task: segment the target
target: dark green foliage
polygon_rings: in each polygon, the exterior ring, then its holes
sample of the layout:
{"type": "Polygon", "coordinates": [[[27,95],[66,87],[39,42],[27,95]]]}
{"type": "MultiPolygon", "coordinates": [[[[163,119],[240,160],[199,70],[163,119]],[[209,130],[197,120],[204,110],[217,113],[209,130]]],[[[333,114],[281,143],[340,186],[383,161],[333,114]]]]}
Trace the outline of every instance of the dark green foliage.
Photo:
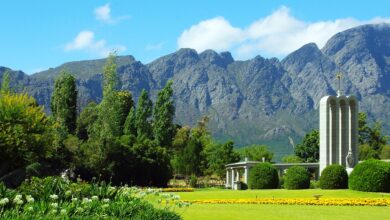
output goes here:
{"type": "Polygon", "coordinates": [[[349,188],[353,190],[373,192],[390,192],[390,163],[382,161],[376,160],[368,160],[361,163],[357,164],[350,175],[349,180],[349,188]]]}
{"type": "Polygon", "coordinates": [[[387,145],[383,147],[380,157],[382,158],[380,159],[390,159],[390,145],[387,145]]]}
{"type": "Polygon", "coordinates": [[[258,161],[262,161],[263,159],[264,158],[266,162],[271,162],[273,157],[274,153],[270,151],[268,146],[262,145],[252,145],[250,146],[244,147],[243,150],[239,151],[241,152],[241,158],[247,157],[250,160],[258,161]]]}
{"type": "Polygon", "coordinates": [[[249,174],[249,183],[248,185],[250,189],[274,189],[278,188],[279,180],[278,174],[276,169],[272,164],[268,163],[260,163],[250,169],[249,174]]]}
{"type": "Polygon", "coordinates": [[[198,183],[198,179],[196,175],[194,174],[193,173],[190,177],[189,184],[191,187],[196,188],[198,183]]]}
{"type": "Polygon", "coordinates": [[[225,165],[231,163],[238,162],[240,159],[240,155],[236,152],[234,150],[234,143],[233,141],[229,141],[223,144],[213,144],[207,147],[206,146],[205,152],[207,163],[207,173],[211,175],[214,174],[218,176],[218,177],[222,179],[227,176],[226,175],[225,165]]]}
{"type": "Polygon", "coordinates": [[[151,100],[149,98],[148,94],[146,90],[142,90],[141,95],[138,101],[137,106],[135,113],[135,125],[137,132],[136,138],[152,138],[152,130],[150,118],[152,115],[152,109],[153,105],[151,100]]]}
{"type": "Polygon", "coordinates": [[[129,114],[130,110],[133,109],[134,105],[134,101],[133,101],[131,93],[127,91],[119,91],[117,92],[116,93],[116,100],[114,101],[118,102],[116,105],[118,109],[116,110],[118,110],[117,115],[118,113],[118,119],[120,128],[119,129],[120,135],[123,132],[126,119],[129,114]]]}
{"type": "Polygon", "coordinates": [[[79,139],[84,140],[88,140],[90,133],[91,135],[92,130],[92,126],[96,121],[98,117],[98,113],[97,104],[93,102],[90,102],[84,109],[81,113],[77,121],[77,126],[76,133],[79,139]]]}
{"type": "Polygon", "coordinates": [[[160,146],[169,147],[171,146],[175,131],[175,126],[173,123],[175,112],[175,108],[174,103],[172,99],[173,92],[172,85],[173,81],[168,81],[167,85],[159,92],[157,98],[153,112],[153,130],[154,138],[160,146]]]}
{"type": "Polygon", "coordinates": [[[131,135],[135,137],[136,137],[137,131],[137,129],[135,123],[135,109],[136,108],[132,107],[129,112],[125,122],[124,127],[123,133],[126,135],[131,135]]]}
{"type": "Polygon", "coordinates": [[[59,77],[55,81],[53,93],[51,99],[51,108],[55,121],[59,123],[61,127],[65,128],[68,133],[74,134],[76,129],[77,107],[77,97],[76,82],[74,77],[70,74],[64,71],[63,71],[59,77]]]}
{"type": "Polygon", "coordinates": [[[296,145],[294,149],[294,151],[295,155],[302,159],[305,162],[318,162],[319,158],[319,134],[318,130],[313,130],[305,135],[304,139],[303,139],[302,143],[296,145]]]}
{"type": "Polygon", "coordinates": [[[343,189],[348,188],[348,175],[344,167],[340,165],[336,164],[334,164],[327,167],[322,171],[319,184],[321,189],[343,189]]]}
{"type": "Polygon", "coordinates": [[[289,168],[288,169],[284,177],[284,188],[287,189],[308,189],[310,186],[310,177],[309,173],[306,168],[299,166],[293,166],[289,168]]]}
{"type": "Polygon", "coordinates": [[[371,128],[367,123],[367,115],[363,112],[359,112],[358,122],[359,140],[360,149],[359,154],[359,160],[375,159],[379,159],[381,154],[382,148],[387,144],[388,136],[382,135],[382,126],[380,122],[375,122],[371,128]]]}

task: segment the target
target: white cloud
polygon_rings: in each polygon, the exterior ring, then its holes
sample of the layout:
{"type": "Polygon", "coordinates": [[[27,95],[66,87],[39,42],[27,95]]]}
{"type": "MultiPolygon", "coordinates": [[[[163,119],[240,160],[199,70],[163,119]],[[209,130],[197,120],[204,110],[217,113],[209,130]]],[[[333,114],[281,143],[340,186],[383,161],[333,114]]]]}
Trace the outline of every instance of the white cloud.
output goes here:
{"type": "Polygon", "coordinates": [[[161,50],[165,44],[165,42],[159,42],[161,43],[154,44],[150,44],[150,43],[145,46],[145,50],[150,51],[154,51],[161,50]]]}
{"type": "Polygon", "coordinates": [[[110,13],[111,11],[110,6],[108,3],[104,5],[99,7],[95,8],[94,12],[96,19],[105,22],[109,22],[111,21],[111,17],[110,13]]]}
{"type": "Polygon", "coordinates": [[[178,44],[180,48],[190,47],[195,49],[201,51],[208,49],[223,50],[227,50],[233,46],[234,44],[239,43],[242,39],[242,29],[232,27],[230,23],[222,17],[217,17],[212,19],[203,21],[197,24],[192,26],[187,30],[182,33],[178,40],[178,44]]]}
{"type": "Polygon", "coordinates": [[[100,21],[105,22],[103,23],[113,24],[117,23],[122,20],[128,18],[128,16],[122,16],[114,18],[111,15],[111,11],[110,4],[108,3],[104,5],[96,8],[94,10],[95,18],[100,21]]]}
{"type": "Polygon", "coordinates": [[[196,49],[199,52],[209,49],[213,49],[218,51],[227,50],[231,50],[236,57],[240,59],[246,59],[254,56],[258,54],[281,57],[297,49],[305,44],[313,42],[317,44],[319,48],[323,47],[328,39],[338,32],[363,24],[390,22],[390,18],[385,18],[377,17],[367,21],[363,21],[352,18],[342,18],[328,21],[308,22],[298,19],[291,14],[289,8],[283,6],[266,17],[253,21],[248,27],[233,27],[224,17],[218,17],[200,22],[183,31],[177,42],[179,48],[188,47],[196,49]]]}
{"type": "Polygon", "coordinates": [[[95,36],[93,32],[92,31],[84,30],[79,33],[74,39],[74,40],[70,42],[65,45],[65,51],[81,51],[97,55],[103,57],[107,56],[109,53],[115,51],[119,53],[125,51],[127,47],[120,45],[107,45],[106,41],[104,40],[95,40],[95,36]]]}

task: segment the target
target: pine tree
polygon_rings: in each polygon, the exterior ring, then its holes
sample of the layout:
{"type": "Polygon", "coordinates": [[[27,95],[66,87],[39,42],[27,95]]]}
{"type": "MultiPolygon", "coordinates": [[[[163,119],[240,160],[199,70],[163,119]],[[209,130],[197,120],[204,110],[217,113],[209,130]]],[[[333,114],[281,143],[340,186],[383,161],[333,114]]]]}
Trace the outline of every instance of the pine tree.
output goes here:
{"type": "Polygon", "coordinates": [[[138,101],[136,110],[135,115],[135,125],[137,132],[137,138],[141,138],[141,139],[145,138],[149,138],[149,140],[152,136],[152,129],[151,125],[150,118],[152,115],[152,109],[153,105],[151,100],[149,98],[148,94],[146,90],[142,90],[141,95],[138,101]]]}
{"type": "Polygon", "coordinates": [[[55,81],[53,94],[51,100],[51,108],[53,115],[54,119],[59,123],[59,125],[69,133],[74,134],[76,128],[77,110],[77,94],[75,78],[72,75],[65,71],[63,71],[59,77],[55,81]]]}
{"type": "Polygon", "coordinates": [[[172,81],[168,81],[166,85],[158,94],[157,100],[154,107],[153,116],[154,121],[153,126],[153,131],[154,137],[157,142],[160,146],[167,147],[171,147],[175,131],[175,126],[173,122],[175,111],[174,103],[172,99],[173,92],[172,87],[172,81]]]}

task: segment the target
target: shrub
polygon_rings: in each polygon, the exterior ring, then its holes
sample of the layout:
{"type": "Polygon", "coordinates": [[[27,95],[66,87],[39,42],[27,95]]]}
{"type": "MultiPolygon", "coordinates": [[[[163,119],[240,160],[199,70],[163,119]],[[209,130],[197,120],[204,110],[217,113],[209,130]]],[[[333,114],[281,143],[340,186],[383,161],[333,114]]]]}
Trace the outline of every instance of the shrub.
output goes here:
{"type": "Polygon", "coordinates": [[[321,172],[320,183],[320,188],[323,189],[343,189],[348,188],[348,175],[344,167],[340,165],[336,164],[334,164],[327,167],[321,172]]]}
{"type": "Polygon", "coordinates": [[[198,180],[197,176],[193,174],[190,176],[190,178],[189,183],[191,187],[195,188],[197,186],[198,180]]]}
{"type": "Polygon", "coordinates": [[[353,190],[373,192],[390,192],[390,163],[382,161],[376,160],[367,160],[357,165],[352,172],[349,178],[349,188],[353,190]]]}
{"type": "Polygon", "coordinates": [[[287,171],[284,177],[284,188],[287,189],[308,189],[310,186],[310,176],[306,168],[299,166],[291,166],[287,171]]]}
{"type": "Polygon", "coordinates": [[[273,189],[277,188],[279,183],[279,179],[277,171],[275,167],[269,163],[259,163],[250,170],[249,175],[249,184],[248,184],[250,189],[273,189]]]}

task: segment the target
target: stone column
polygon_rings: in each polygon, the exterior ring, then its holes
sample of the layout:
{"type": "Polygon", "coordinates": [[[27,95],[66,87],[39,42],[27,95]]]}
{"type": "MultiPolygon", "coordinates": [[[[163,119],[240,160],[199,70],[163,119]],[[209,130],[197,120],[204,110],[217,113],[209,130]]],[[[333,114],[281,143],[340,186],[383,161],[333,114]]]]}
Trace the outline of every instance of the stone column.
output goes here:
{"type": "Polygon", "coordinates": [[[229,183],[229,171],[227,167],[226,169],[226,176],[225,187],[228,188],[230,184],[229,183]]]}
{"type": "Polygon", "coordinates": [[[249,169],[249,168],[247,165],[243,168],[245,169],[244,172],[244,181],[247,185],[248,183],[249,169]]]}
{"type": "Polygon", "coordinates": [[[235,173],[235,172],[233,168],[231,168],[231,189],[234,189],[235,173]]]}

